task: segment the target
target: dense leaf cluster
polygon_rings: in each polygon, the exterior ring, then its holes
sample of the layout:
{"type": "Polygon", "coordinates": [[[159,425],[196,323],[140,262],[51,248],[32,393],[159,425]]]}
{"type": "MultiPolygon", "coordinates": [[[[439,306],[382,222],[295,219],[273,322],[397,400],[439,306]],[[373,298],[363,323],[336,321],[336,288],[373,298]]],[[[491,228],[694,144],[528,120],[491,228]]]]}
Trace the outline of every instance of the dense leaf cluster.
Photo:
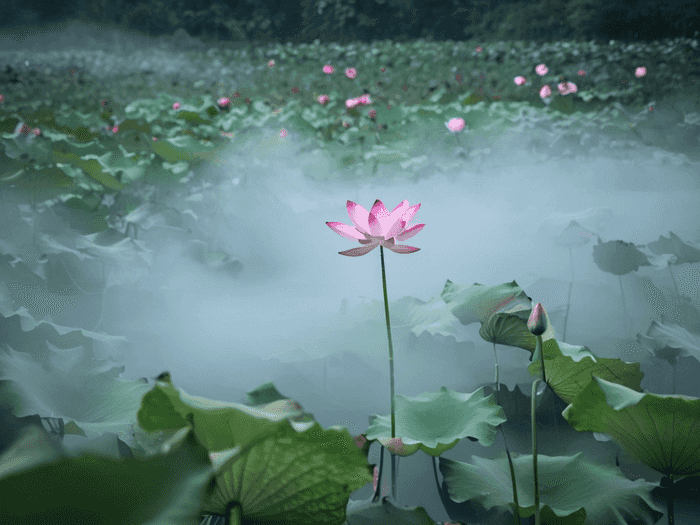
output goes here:
{"type": "Polygon", "coordinates": [[[463,41],[471,39],[551,41],[556,40],[606,40],[648,41],[679,37],[694,38],[700,30],[700,4],[692,0],[669,1],[648,0],[425,0],[416,3],[405,0],[302,0],[298,2],[284,2],[277,0],[240,0],[236,2],[179,0],[84,0],[48,3],[35,0],[9,0],[1,25],[7,27],[41,24],[71,18],[104,22],[142,31],[155,36],[174,33],[179,28],[185,29],[190,35],[208,39],[259,42],[264,41],[302,43],[319,39],[323,42],[338,42],[388,40],[401,41],[423,39],[463,41]]]}

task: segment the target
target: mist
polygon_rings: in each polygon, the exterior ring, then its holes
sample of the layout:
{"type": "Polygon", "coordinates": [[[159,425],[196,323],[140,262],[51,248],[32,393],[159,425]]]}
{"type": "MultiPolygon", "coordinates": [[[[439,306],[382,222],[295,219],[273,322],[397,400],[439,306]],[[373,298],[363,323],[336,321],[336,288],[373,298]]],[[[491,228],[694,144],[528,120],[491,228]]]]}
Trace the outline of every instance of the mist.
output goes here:
{"type": "MultiPolygon", "coordinates": [[[[125,377],[152,376],[169,369],[175,382],[195,394],[218,397],[252,389],[264,380],[273,380],[271,369],[259,364],[255,373],[237,374],[241,361],[276,358],[282,363],[300,362],[350,350],[389,378],[379,248],[357,258],[337,254],[357,245],[333,232],[325,223],[330,220],[351,224],[345,205],[349,199],[369,209],[377,198],[390,210],[405,199],[421,206],[411,224],[427,224],[418,235],[402,243],[421,248],[414,254],[398,254],[384,250],[389,304],[407,295],[426,302],[439,295],[447,279],[462,285],[476,283],[494,285],[515,280],[534,301],[553,308],[565,302],[560,293],[571,278],[568,250],[552,243],[553,238],[574,219],[606,241],[619,239],[644,245],[671,231],[688,241],[700,238],[697,205],[700,190],[696,164],[675,166],[655,155],[654,149],[641,147],[594,156],[581,152],[577,158],[542,158],[518,147],[522,134],[507,131],[482,164],[444,175],[425,172],[417,183],[404,181],[392,167],[371,183],[315,182],[302,175],[303,165],[332,169],[332,161],[318,154],[295,155],[294,132],[265,158],[240,167],[240,152],[233,147],[222,166],[206,166],[208,179],[217,181],[207,194],[213,200],[201,204],[212,216],[197,216],[216,225],[216,239],[245,267],[236,278],[207,270],[183,254],[181,242],[168,244],[157,252],[154,275],[140,281],[139,290],[152,287],[164,296],[155,304],[138,293],[113,301],[105,300],[102,327],[111,326],[109,333],[126,333],[134,347],[126,361],[125,377]],[[374,300],[380,336],[376,337],[349,322],[348,314],[340,314],[343,299],[347,300],[346,311],[363,310],[374,300]]],[[[620,290],[617,277],[600,271],[591,256],[593,242],[574,250],[575,283],[566,340],[572,344],[583,344],[607,335],[623,338],[620,290]]],[[[392,320],[398,384],[414,385],[411,379],[423,365],[409,361],[400,345],[400,318],[392,320]]],[[[652,318],[643,303],[627,297],[634,331],[646,331],[652,318]]],[[[492,350],[478,335],[478,326],[464,327],[464,340],[486,349],[484,363],[493,362],[492,350]]],[[[697,282],[691,291],[692,271],[685,275],[681,267],[679,277],[688,294],[697,294],[697,282]]],[[[554,330],[561,332],[561,315],[549,311],[554,330]]],[[[470,370],[461,371],[464,384],[470,383],[470,370]]],[[[432,156],[431,166],[451,160],[432,156]]],[[[641,267],[637,275],[654,272],[641,267]]],[[[186,209],[186,203],[169,202],[186,209]]]]}

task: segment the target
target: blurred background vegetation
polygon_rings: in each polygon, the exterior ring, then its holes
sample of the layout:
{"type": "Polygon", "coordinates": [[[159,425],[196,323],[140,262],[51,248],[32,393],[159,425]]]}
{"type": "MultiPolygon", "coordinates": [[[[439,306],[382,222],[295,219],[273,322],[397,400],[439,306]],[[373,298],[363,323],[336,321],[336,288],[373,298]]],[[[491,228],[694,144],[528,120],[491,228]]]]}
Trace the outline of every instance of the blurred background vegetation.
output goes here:
{"type": "Polygon", "coordinates": [[[12,30],[70,20],[94,22],[142,32],[155,37],[174,34],[179,29],[205,41],[308,43],[314,40],[344,44],[353,41],[371,42],[377,40],[408,41],[418,39],[463,41],[473,39],[488,41],[577,41],[648,41],[679,37],[697,38],[700,31],[700,3],[696,0],[326,0],[228,0],[87,0],[46,2],[42,0],[3,0],[3,15],[0,19],[0,30],[12,30]]]}

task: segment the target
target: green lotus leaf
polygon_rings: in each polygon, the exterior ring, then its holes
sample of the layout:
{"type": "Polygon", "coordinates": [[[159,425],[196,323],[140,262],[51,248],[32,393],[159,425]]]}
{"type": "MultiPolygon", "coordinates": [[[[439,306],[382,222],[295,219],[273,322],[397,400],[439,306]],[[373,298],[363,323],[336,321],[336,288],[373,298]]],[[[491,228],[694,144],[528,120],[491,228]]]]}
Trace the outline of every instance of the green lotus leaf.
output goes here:
{"type": "Polygon", "coordinates": [[[591,381],[563,412],[563,416],[576,430],[602,432],[610,435],[625,451],[655,470],[666,476],[696,476],[700,474],[700,435],[697,431],[697,423],[700,418],[700,399],[681,395],[662,395],[635,391],[627,387],[594,376],[595,381],[591,381]]]}
{"type": "Polygon", "coordinates": [[[0,352],[0,395],[16,417],[20,417],[37,414],[42,417],[56,417],[74,423],[68,426],[69,433],[83,434],[90,439],[108,432],[114,432],[124,441],[131,445],[131,428],[144,393],[148,390],[148,386],[139,381],[126,381],[117,377],[125,368],[109,360],[97,360],[92,358],[92,350],[86,347],[54,350],[48,356],[48,363],[42,364],[34,356],[8,348],[7,352],[0,352]]]}
{"type": "Polygon", "coordinates": [[[700,360],[700,336],[689,331],[677,324],[662,318],[662,323],[653,320],[646,336],[638,334],[637,339],[640,344],[654,355],[669,362],[672,366],[676,364],[677,357],[682,356],[692,356],[700,360]]]}
{"type": "MultiPolygon", "coordinates": [[[[541,454],[537,455],[542,525],[582,525],[586,523],[627,525],[626,517],[632,517],[635,522],[653,525],[664,514],[655,505],[651,498],[651,491],[657,485],[642,480],[630,481],[617,467],[595,464],[582,457],[582,452],[571,456],[552,457],[541,454]]],[[[491,460],[472,455],[473,465],[440,457],[439,466],[450,498],[457,503],[475,500],[488,510],[494,507],[507,508],[512,512],[514,504],[511,476],[508,461],[504,453],[491,460]]],[[[518,493],[519,511],[521,517],[531,517],[535,511],[534,498],[533,459],[531,454],[520,454],[511,452],[518,493]]]]}
{"type": "Polygon", "coordinates": [[[347,509],[347,520],[346,525],[372,525],[388,523],[394,525],[435,525],[435,520],[432,520],[423,507],[400,507],[396,505],[387,497],[375,502],[371,499],[358,501],[352,500],[349,501],[347,509]]]}
{"type": "MultiPolygon", "coordinates": [[[[593,375],[611,380],[627,386],[632,389],[641,391],[640,384],[644,374],[640,370],[640,363],[628,363],[616,358],[597,358],[585,347],[569,345],[555,340],[548,340],[543,343],[546,382],[561,399],[568,404],[582,392],[592,380],[593,375]]],[[[534,376],[541,376],[541,364],[539,360],[535,360],[528,367],[528,371],[534,376]]]]}
{"type": "Polygon", "coordinates": [[[486,286],[476,283],[468,287],[463,287],[448,280],[441,294],[442,299],[451,307],[451,312],[465,326],[475,322],[483,322],[489,317],[497,313],[505,313],[516,314],[525,320],[529,317],[532,307],[531,300],[515,281],[494,286],[486,286]]]}
{"type": "Polygon", "coordinates": [[[633,243],[629,243],[619,240],[606,242],[604,243],[598,237],[598,244],[593,246],[593,257],[595,262],[602,271],[616,275],[624,275],[633,271],[637,271],[640,266],[650,266],[648,259],[633,243]]]}
{"type": "Polygon", "coordinates": [[[528,350],[532,355],[536,347],[536,337],[527,329],[527,322],[517,315],[497,313],[491,316],[484,321],[479,330],[479,334],[485,341],[496,344],[500,344],[522,348],[528,350]]]}
{"type": "MultiPolygon", "coordinates": [[[[228,515],[232,506],[239,507],[243,521],[315,525],[344,523],[349,495],[372,480],[372,466],[368,464],[366,455],[356,444],[346,429],[323,429],[316,421],[294,422],[296,411],[293,406],[278,407],[275,401],[257,407],[211,400],[186,394],[172,385],[169,375],[162,375],[154,388],[145,395],[137,417],[145,430],[165,430],[184,421],[208,450],[217,467],[214,492],[202,507],[205,512],[218,515],[228,515]],[[174,417],[172,413],[178,413],[181,419],[174,417]]],[[[270,399],[276,390],[271,383],[258,388],[260,399],[270,399]]]]}
{"type": "Polygon", "coordinates": [[[684,242],[676,235],[672,232],[669,232],[669,238],[662,236],[656,241],[647,244],[647,248],[652,252],[656,254],[672,254],[676,256],[676,261],[671,263],[677,265],[691,263],[689,264],[700,262],[700,249],[694,247],[684,242]]]}
{"type": "Polygon", "coordinates": [[[593,232],[587,229],[574,220],[572,220],[569,224],[554,240],[555,243],[562,246],[582,246],[590,242],[593,235],[593,232]]]}
{"type": "Polygon", "coordinates": [[[371,424],[367,431],[367,439],[377,440],[384,446],[389,445],[394,453],[401,456],[411,455],[419,449],[432,456],[439,456],[443,452],[452,448],[462,439],[466,437],[474,438],[486,446],[493,444],[497,426],[506,421],[502,408],[494,404],[493,395],[484,398],[483,387],[472,393],[461,393],[442,387],[437,393],[424,393],[411,397],[395,395],[395,408],[396,440],[401,439],[401,444],[391,440],[391,416],[373,416],[371,424]],[[396,450],[397,445],[404,445],[396,450]]]}
{"type": "Polygon", "coordinates": [[[193,525],[197,522],[213,471],[205,450],[187,429],[177,435],[168,445],[168,451],[148,458],[125,458],[119,459],[88,453],[75,456],[70,454],[42,428],[33,425],[23,431],[19,439],[0,458],[0,492],[3,496],[2,522],[36,525],[59,523],[114,525],[193,525]]]}

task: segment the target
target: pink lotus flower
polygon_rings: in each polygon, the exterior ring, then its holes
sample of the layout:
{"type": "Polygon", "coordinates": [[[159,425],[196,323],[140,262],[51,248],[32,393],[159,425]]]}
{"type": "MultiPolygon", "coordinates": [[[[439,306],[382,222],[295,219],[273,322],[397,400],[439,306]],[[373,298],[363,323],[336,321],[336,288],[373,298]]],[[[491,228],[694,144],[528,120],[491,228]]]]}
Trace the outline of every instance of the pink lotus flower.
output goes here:
{"type": "Polygon", "coordinates": [[[635,71],[635,76],[638,78],[645,76],[647,71],[645,67],[637,67],[635,71]]]}
{"type": "Polygon", "coordinates": [[[376,110],[374,109],[370,109],[369,112],[369,118],[371,119],[375,119],[377,114],[376,110]]]}
{"type": "Polygon", "coordinates": [[[179,102],[175,102],[177,103],[174,103],[172,107],[173,107],[174,110],[178,110],[181,106],[179,102]]]}
{"type": "Polygon", "coordinates": [[[537,66],[536,67],[536,71],[538,75],[542,76],[548,73],[548,68],[544,65],[546,64],[541,64],[537,66]]]}
{"type": "Polygon", "coordinates": [[[584,70],[579,70],[578,73],[579,76],[585,76],[585,74],[586,74],[584,70]]]}
{"type": "Polygon", "coordinates": [[[481,46],[477,46],[476,49],[477,52],[481,52],[482,51],[482,47],[481,46]]]}
{"type": "Polygon", "coordinates": [[[287,136],[287,131],[286,129],[282,129],[280,132],[280,137],[283,138],[287,136]]]}
{"type": "Polygon", "coordinates": [[[275,63],[275,61],[274,60],[270,60],[267,64],[270,68],[274,67],[275,63]]]}
{"type": "Polygon", "coordinates": [[[0,94],[0,103],[4,102],[4,95],[0,94]]]}
{"type": "Polygon", "coordinates": [[[217,102],[220,108],[228,107],[230,103],[230,99],[227,97],[221,97],[217,102]]]}
{"type": "Polygon", "coordinates": [[[39,128],[36,128],[32,129],[32,133],[36,136],[38,136],[42,133],[41,132],[39,128]]]}
{"type": "Polygon", "coordinates": [[[465,123],[464,119],[460,118],[454,118],[452,119],[451,119],[445,124],[450,131],[454,132],[458,132],[460,131],[465,127],[465,123]]]}
{"type": "Polygon", "coordinates": [[[348,78],[353,79],[354,79],[357,73],[356,69],[354,68],[348,68],[345,70],[345,74],[348,78]]]}
{"type": "Polygon", "coordinates": [[[549,97],[551,94],[551,89],[548,85],[544,85],[541,89],[539,93],[540,97],[544,99],[549,97]]]}
{"type": "Polygon", "coordinates": [[[326,223],[333,231],[348,239],[357,241],[365,246],[344,251],[337,253],[348,256],[360,256],[368,253],[380,245],[385,247],[396,253],[404,254],[416,252],[419,248],[394,244],[397,240],[402,241],[412,237],[422,230],[425,224],[416,225],[406,229],[408,223],[420,207],[420,204],[409,207],[408,200],[402,201],[393,211],[389,213],[382,202],[377,199],[369,212],[364,207],[349,200],[347,202],[347,211],[354,226],[350,226],[337,222],[330,222],[326,223]]]}
{"type": "Polygon", "coordinates": [[[334,68],[331,65],[327,64],[323,66],[323,72],[327,74],[331,74],[334,72],[334,68]]]}
{"type": "Polygon", "coordinates": [[[318,102],[322,105],[324,105],[329,101],[329,97],[326,95],[321,95],[317,98],[318,102]]]}
{"type": "Polygon", "coordinates": [[[561,94],[564,95],[577,92],[577,87],[574,83],[568,82],[558,83],[558,89],[561,94]]]}
{"type": "Polygon", "coordinates": [[[343,121],[343,127],[350,127],[350,125],[347,121],[343,121]]]}
{"type": "Polygon", "coordinates": [[[526,83],[526,78],[522,76],[518,76],[516,77],[515,77],[514,81],[516,84],[517,85],[522,85],[526,83]]]}

